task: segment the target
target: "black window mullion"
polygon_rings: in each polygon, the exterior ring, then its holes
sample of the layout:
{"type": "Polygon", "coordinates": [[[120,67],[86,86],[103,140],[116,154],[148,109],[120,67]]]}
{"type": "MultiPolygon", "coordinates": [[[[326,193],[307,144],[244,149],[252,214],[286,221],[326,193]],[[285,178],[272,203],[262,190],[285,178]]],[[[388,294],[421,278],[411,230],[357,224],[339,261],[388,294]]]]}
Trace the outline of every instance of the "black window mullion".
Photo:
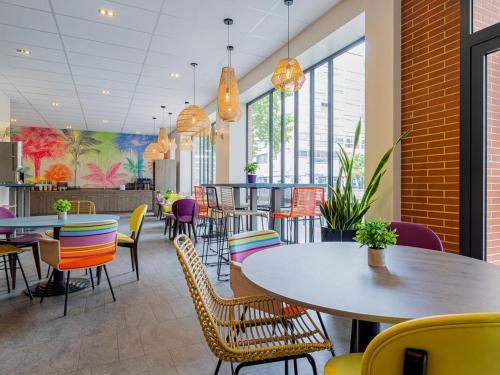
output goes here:
{"type": "MultiPolygon", "coordinates": [[[[333,86],[334,84],[333,79],[333,72],[334,62],[332,58],[328,63],[328,184],[333,186],[333,178],[334,172],[333,168],[334,164],[333,162],[334,150],[334,127],[333,106],[334,102],[333,91],[334,93],[333,86]]],[[[328,189],[328,194],[330,194],[330,189],[328,189]]]]}
{"type": "Polygon", "coordinates": [[[299,167],[299,96],[297,91],[294,94],[294,161],[295,159],[294,166],[294,183],[298,183],[299,167]]]}
{"type": "Polygon", "coordinates": [[[309,86],[310,90],[310,94],[309,98],[310,104],[310,152],[309,159],[310,157],[310,183],[314,183],[315,165],[314,167],[315,139],[314,129],[315,119],[315,114],[314,101],[315,97],[314,92],[315,88],[314,75],[315,71],[311,69],[310,76],[310,82],[309,86]]]}
{"type": "Polygon", "coordinates": [[[273,146],[274,142],[273,125],[273,92],[272,90],[269,94],[269,156],[268,160],[269,164],[269,182],[272,183],[273,181],[273,159],[274,153],[273,146]]]}
{"type": "Polygon", "coordinates": [[[285,93],[281,91],[281,108],[280,106],[281,112],[281,131],[280,129],[281,135],[281,166],[280,164],[281,170],[281,183],[285,183],[284,173],[285,175],[285,150],[286,146],[285,141],[285,122],[286,124],[285,117],[285,93]]]}

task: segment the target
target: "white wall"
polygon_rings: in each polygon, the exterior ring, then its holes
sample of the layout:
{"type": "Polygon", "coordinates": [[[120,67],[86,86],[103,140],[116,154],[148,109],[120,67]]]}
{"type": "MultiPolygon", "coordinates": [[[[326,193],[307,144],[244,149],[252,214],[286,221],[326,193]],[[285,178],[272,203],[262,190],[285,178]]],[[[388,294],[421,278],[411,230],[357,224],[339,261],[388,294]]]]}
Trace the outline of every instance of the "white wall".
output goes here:
{"type": "MultiPolygon", "coordinates": [[[[0,129],[2,130],[10,126],[11,113],[10,112],[10,98],[0,91],[0,129]]],[[[0,205],[9,205],[9,189],[4,187],[0,187],[0,205]]]]}

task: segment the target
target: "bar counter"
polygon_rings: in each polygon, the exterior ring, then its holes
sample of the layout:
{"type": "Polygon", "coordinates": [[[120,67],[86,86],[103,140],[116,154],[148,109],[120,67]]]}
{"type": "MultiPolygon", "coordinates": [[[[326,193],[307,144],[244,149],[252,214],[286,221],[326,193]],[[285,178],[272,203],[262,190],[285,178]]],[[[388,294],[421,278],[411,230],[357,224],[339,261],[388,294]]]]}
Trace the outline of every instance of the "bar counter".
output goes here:
{"type": "Polygon", "coordinates": [[[76,201],[88,200],[94,202],[97,213],[131,213],[135,208],[141,204],[148,204],[148,210],[153,210],[154,194],[154,190],[130,190],[108,189],[97,189],[84,188],[80,189],[72,189],[64,191],[30,191],[31,205],[31,215],[45,215],[54,213],[52,206],[55,201],[59,199],[64,199],[76,201]]]}

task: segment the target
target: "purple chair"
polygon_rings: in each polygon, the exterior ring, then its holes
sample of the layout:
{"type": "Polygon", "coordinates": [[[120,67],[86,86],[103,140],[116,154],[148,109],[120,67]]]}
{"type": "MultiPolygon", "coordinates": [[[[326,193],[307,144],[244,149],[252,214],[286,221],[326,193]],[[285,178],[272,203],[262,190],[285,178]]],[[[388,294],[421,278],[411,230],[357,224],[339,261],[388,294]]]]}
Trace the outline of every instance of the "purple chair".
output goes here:
{"type": "MultiPolygon", "coordinates": [[[[0,244],[8,244],[14,246],[18,248],[26,248],[31,247],[32,249],[34,259],[37,272],[38,278],[41,279],[41,271],[38,240],[43,237],[39,234],[35,233],[27,235],[15,236],[14,238],[15,229],[6,227],[0,227],[0,235],[5,235],[5,240],[0,240],[0,244]]],[[[15,218],[16,216],[13,212],[8,209],[4,207],[0,207],[0,219],[15,218]]],[[[16,272],[16,266],[12,267],[11,268],[12,286],[13,290],[15,288],[16,272]]]]}
{"type": "Polygon", "coordinates": [[[395,228],[398,235],[397,242],[398,245],[409,246],[439,251],[443,251],[442,243],[436,233],[431,229],[423,225],[411,222],[392,222],[389,227],[391,230],[395,228]]]}
{"type": "Polygon", "coordinates": [[[194,199],[181,199],[176,201],[172,205],[172,214],[171,218],[172,224],[174,228],[174,237],[181,233],[188,234],[191,238],[191,228],[196,242],[197,242],[196,227],[196,219],[198,215],[199,207],[197,203],[194,199]]]}
{"type": "Polygon", "coordinates": [[[162,219],[162,215],[163,209],[162,205],[163,203],[163,194],[157,194],[155,197],[155,202],[158,210],[157,213],[157,217],[160,221],[162,219]]]}

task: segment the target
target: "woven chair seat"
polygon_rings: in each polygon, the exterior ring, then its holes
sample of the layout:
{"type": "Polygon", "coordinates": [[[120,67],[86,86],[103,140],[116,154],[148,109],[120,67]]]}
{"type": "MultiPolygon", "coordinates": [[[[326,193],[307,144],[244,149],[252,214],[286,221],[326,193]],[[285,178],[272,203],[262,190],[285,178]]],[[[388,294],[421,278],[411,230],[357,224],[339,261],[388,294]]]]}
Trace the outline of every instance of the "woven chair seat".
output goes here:
{"type": "Polygon", "coordinates": [[[0,245],[0,256],[4,256],[8,255],[19,254],[23,252],[24,252],[24,250],[11,245],[5,244],[7,245],[0,245]]]}
{"type": "Polygon", "coordinates": [[[287,304],[271,296],[257,296],[229,299],[221,298],[215,291],[192,243],[186,235],[182,235],[175,238],[174,243],[201,326],[205,339],[213,354],[221,360],[231,362],[249,362],[275,359],[300,355],[332,348],[331,344],[306,311],[287,304]]]}

